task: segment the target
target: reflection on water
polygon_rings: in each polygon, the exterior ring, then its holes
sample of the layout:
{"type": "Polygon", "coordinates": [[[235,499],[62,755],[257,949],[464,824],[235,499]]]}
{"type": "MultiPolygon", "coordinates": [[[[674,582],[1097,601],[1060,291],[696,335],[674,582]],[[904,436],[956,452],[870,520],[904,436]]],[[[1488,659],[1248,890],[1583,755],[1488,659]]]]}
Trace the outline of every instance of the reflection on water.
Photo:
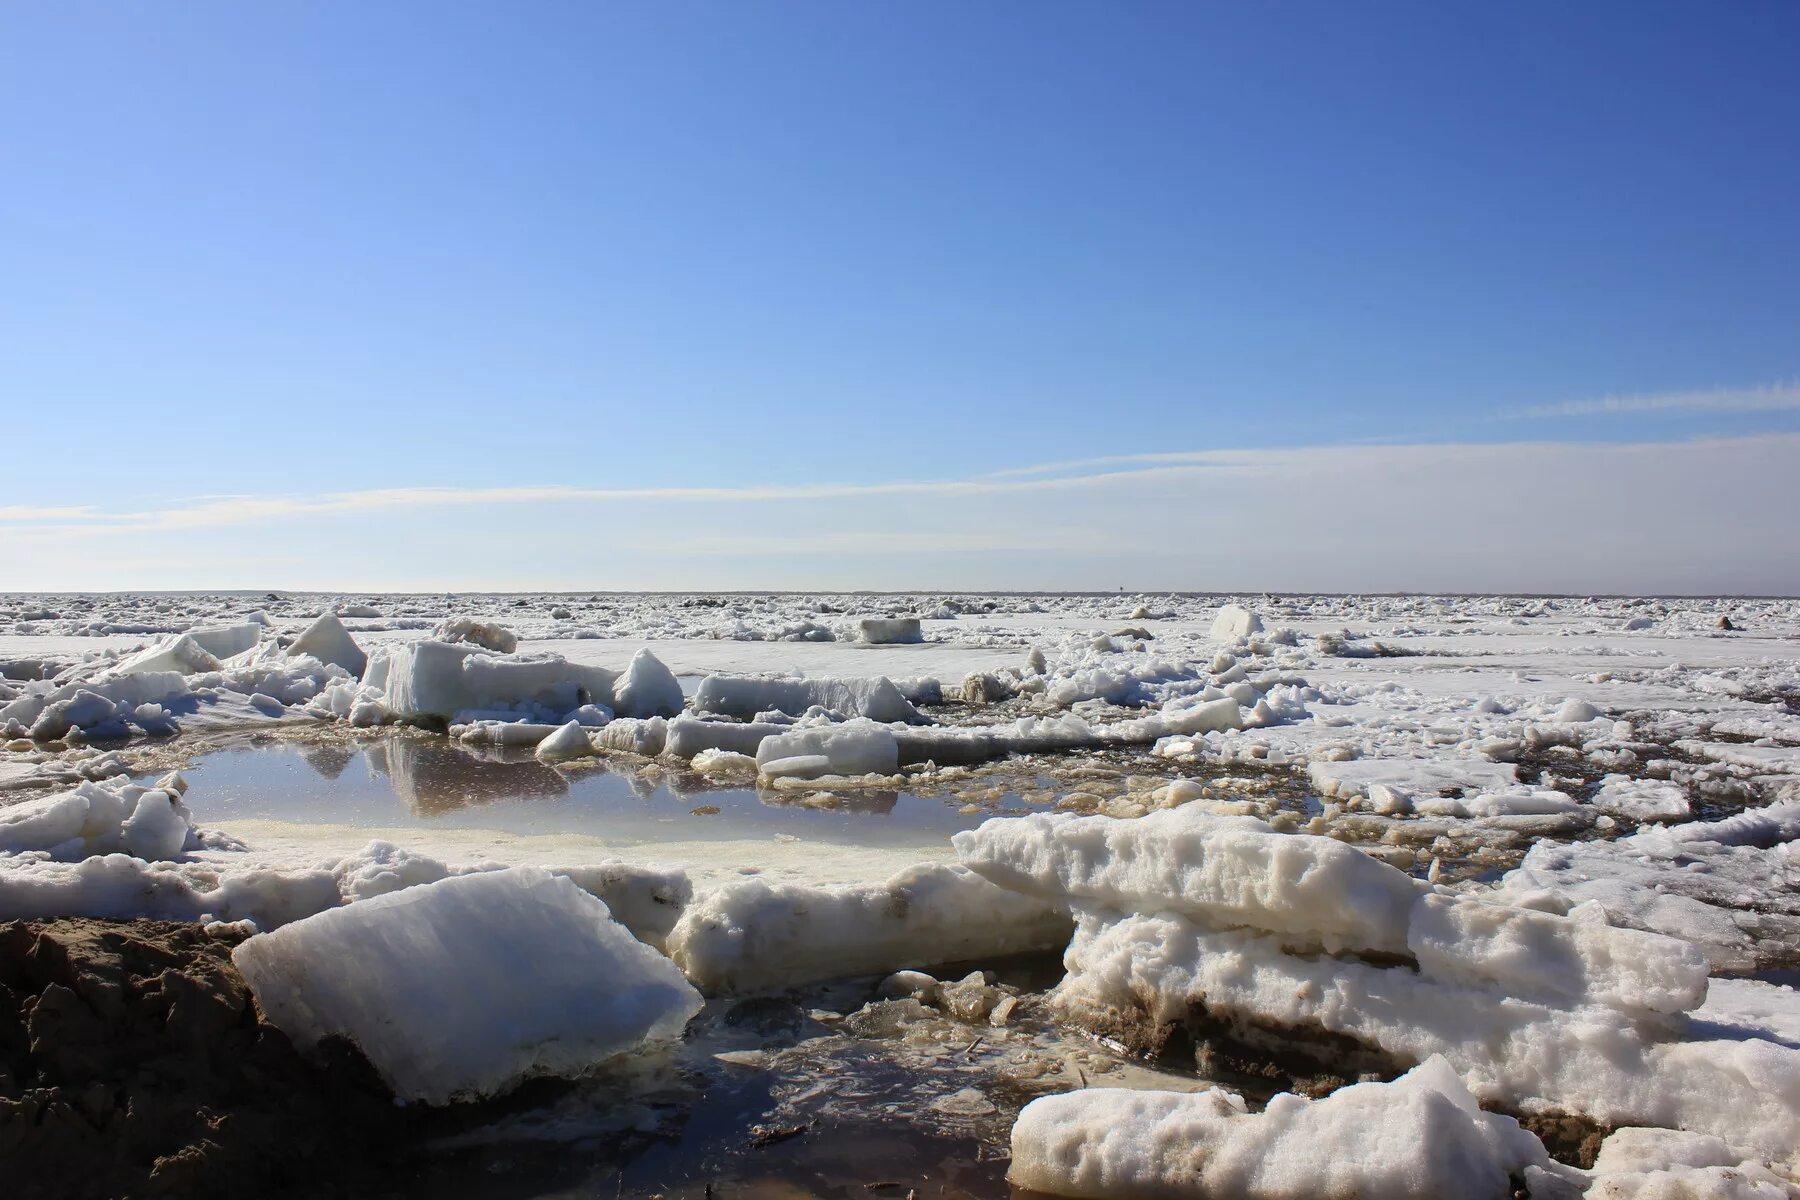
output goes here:
{"type": "Polygon", "coordinates": [[[454,744],[427,742],[412,738],[397,738],[372,745],[364,753],[371,772],[386,779],[395,796],[416,816],[430,816],[497,801],[515,801],[567,795],[570,786],[560,774],[528,753],[497,751],[486,753],[467,751],[454,744]]]}
{"type": "MultiPolygon", "coordinates": [[[[1122,1063],[1102,1047],[1063,1036],[1034,1001],[1006,1027],[967,1024],[932,1012],[893,1030],[838,1020],[873,998],[874,977],[814,985],[783,996],[711,1000],[675,1046],[616,1059],[584,1080],[539,1080],[498,1101],[424,1113],[417,1144],[397,1148],[395,1174],[404,1173],[411,1193],[447,1200],[511,1200],[520,1196],[689,1200],[905,1200],[1001,1200],[1013,1194],[1004,1180],[1009,1130],[1019,1107],[1037,1095],[1066,1089],[1065,1074],[1083,1068],[1104,1085],[1122,1063]]],[[[1060,959],[1050,956],[990,963],[1004,979],[1037,993],[1061,976],[1060,959]]]]}
{"type": "MultiPolygon", "coordinates": [[[[278,741],[233,747],[203,756],[187,771],[194,786],[187,799],[200,823],[254,820],[392,828],[467,828],[527,834],[590,834],[594,836],[689,840],[784,834],[864,845],[909,841],[973,826],[992,813],[964,814],[954,802],[902,792],[847,789],[835,794],[715,786],[692,772],[614,768],[599,762],[552,768],[526,750],[467,746],[435,736],[409,730],[357,745],[278,741]]],[[[1016,814],[1027,809],[1010,796],[996,811],[1016,814]]]]}

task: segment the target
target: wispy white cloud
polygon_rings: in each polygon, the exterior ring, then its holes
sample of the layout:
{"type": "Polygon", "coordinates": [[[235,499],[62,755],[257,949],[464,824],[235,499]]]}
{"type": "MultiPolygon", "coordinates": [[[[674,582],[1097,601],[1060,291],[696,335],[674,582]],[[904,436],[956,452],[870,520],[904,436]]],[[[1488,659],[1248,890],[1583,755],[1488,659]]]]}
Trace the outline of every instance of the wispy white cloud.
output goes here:
{"type": "Polygon", "coordinates": [[[1090,470],[1094,468],[1154,464],[1175,464],[1198,465],[1210,463],[1224,464],[1229,452],[1202,450],[1179,451],[1113,455],[1055,461],[988,472],[977,478],[992,480],[1051,475],[1074,470],[1090,470]]]}
{"type": "Polygon", "coordinates": [[[660,555],[724,557],[766,555],[810,557],[850,554],[903,555],[1042,552],[1079,553],[1104,553],[1118,550],[1127,544],[1118,530],[1013,528],[1005,530],[868,530],[737,535],[733,534],[622,541],[621,548],[660,555]]]}
{"type": "Polygon", "coordinates": [[[666,504],[808,502],[887,497],[946,497],[996,495],[1102,487],[1126,481],[1141,482],[1166,473],[1184,473],[1184,468],[1145,468],[1049,478],[998,479],[991,477],[960,479],[744,486],[603,488],[551,485],[467,488],[443,486],[373,489],[315,494],[213,496],[156,509],[109,512],[93,508],[38,510],[39,524],[13,527],[18,531],[66,534],[148,533],[244,526],[291,518],[341,516],[433,507],[571,504],[662,503],[666,504]]]}
{"type": "Polygon", "coordinates": [[[1800,467],[1800,432],[1666,441],[1535,441],[1306,446],[1168,453],[1059,476],[706,488],[410,488],[279,496],[199,497],[140,512],[99,509],[63,523],[0,524],[0,586],[79,589],[232,587],[446,589],[516,587],[747,588],[942,587],[946,589],[1140,587],[1307,590],[1800,591],[1800,526],[1790,519],[1792,479],[1800,467]]]}
{"type": "Polygon", "coordinates": [[[1512,409],[1499,414],[1506,419],[1525,419],[1656,413],[1740,413],[1800,410],[1800,382],[1787,382],[1744,388],[1731,388],[1613,396],[1512,409]]]}
{"type": "Polygon", "coordinates": [[[96,510],[87,506],[0,505],[0,521],[53,521],[78,519],[94,515],[96,510]]]}

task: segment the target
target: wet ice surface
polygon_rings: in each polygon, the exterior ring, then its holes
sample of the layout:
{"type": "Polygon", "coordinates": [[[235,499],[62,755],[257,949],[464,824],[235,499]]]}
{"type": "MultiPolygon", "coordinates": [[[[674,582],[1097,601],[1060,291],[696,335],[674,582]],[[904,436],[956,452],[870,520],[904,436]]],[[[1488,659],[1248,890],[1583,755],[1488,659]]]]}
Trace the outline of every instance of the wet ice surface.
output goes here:
{"type": "Polygon", "coordinates": [[[941,840],[992,815],[1030,810],[1018,797],[1004,796],[980,813],[962,813],[954,802],[892,790],[852,790],[820,800],[819,792],[763,791],[741,787],[709,787],[590,760],[586,767],[560,769],[540,762],[527,750],[473,752],[428,734],[402,733],[361,744],[262,741],[209,753],[187,767],[196,820],[209,827],[228,829],[243,821],[338,825],[367,829],[484,829],[524,835],[593,835],[612,839],[655,840],[677,831],[682,839],[790,836],[856,845],[908,845],[941,840]]]}
{"type": "Polygon", "coordinates": [[[1019,1108],[1035,1097],[1088,1082],[1190,1089],[1201,1086],[1194,1073],[1165,1073],[1136,1064],[1092,1040],[1061,1034],[1031,996],[1061,975],[1055,958],[998,963],[997,980],[1020,989],[1028,999],[1006,1026],[962,1021],[933,1009],[876,1000],[874,978],[854,979],[773,996],[713,999],[677,1047],[613,1064],[582,1081],[539,1081],[498,1102],[426,1115],[416,1144],[403,1148],[395,1169],[447,1196],[720,1196],[982,1197],[1015,1195],[1006,1183],[1008,1133],[1019,1108]]]}

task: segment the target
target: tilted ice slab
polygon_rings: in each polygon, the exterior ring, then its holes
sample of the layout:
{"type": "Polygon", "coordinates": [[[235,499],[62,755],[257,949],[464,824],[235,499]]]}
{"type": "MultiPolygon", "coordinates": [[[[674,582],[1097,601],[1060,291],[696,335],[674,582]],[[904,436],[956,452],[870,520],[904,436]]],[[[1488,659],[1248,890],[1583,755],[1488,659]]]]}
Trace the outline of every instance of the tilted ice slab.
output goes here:
{"type": "Polygon", "coordinates": [[[1380,1197],[1384,1200],[1501,1200],[1511,1195],[1510,1179],[1531,1166],[1558,1176],[1574,1174],[1553,1164],[1538,1139],[1509,1117],[1483,1112],[1448,1062],[1435,1056],[1393,1082],[1352,1084],[1318,1101],[1287,1093],[1275,1096],[1261,1113],[1250,1114],[1240,1096],[1216,1088],[1193,1093],[1094,1088],[1038,1099],[1023,1108],[1012,1131],[1009,1181],[1017,1188],[1089,1200],[1310,1200],[1314,1197],[1380,1197]]]}
{"type": "Polygon", "coordinates": [[[1123,911],[1180,912],[1217,926],[1250,927],[1279,933],[1297,946],[1341,950],[1407,953],[1409,915],[1423,885],[1397,869],[1331,838],[1278,833],[1256,818],[1214,815],[1189,806],[1130,820],[1041,814],[987,821],[977,829],[954,834],[952,841],[961,862],[1002,886],[1044,898],[1070,898],[1123,911]]]}
{"type": "Polygon", "coordinates": [[[287,651],[292,655],[309,655],[323,662],[337,665],[359,678],[364,674],[367,664],[367,655],[335,614],[328,612],[322,614],[297,637],[287,651]]]}
{"type": "Polygon", "coordinates": [[[1243,931],[1207,929],[1177,914],[1132,915],[1087,908],[1064,958],[1069,974],[1053,995],[1053,1006],[1066,1020],[1154,1044],[1157,1034],[1197,1010],[1234,1024],[1246,1038],[1269,1037],[1291,1050],[1295,1032],[1338,1034],[1404,1064],[1443,1055],[1482,1100],[1533,1110],[1571,1111],[1608,1123],[1666,1125],[1717,1134],[1772,1154],[1800,1143],[1800,1050],[1763,1039],[1677,1041],[1680,1018],[1645,1021],[1600,1005],[1549,1004],[1508,995],[1501,986],[1467,986],[1347,958],[1290,954],[1276,937],[1243,931]]]}
{"type": "Polygon", "coordinates": [[[714,675],[702,680],[693,697],[692,708],[695,713],[709,713],[748,719],[765,712],[783,712],[797,717],[816,705],[844,717],[864,717],[883,723],[920,722],[924,719],[887,677],[847,678],[761,679],[714,675]]]}
{"type": "Polygon", "coordinates": [[[689,906],[666,942],[670,955],[692,981],[708,992],[773,990],[812,981],[1052,949],[1067,944],[1072,922],[1063,906],[1000,889],[964,867],[920,863],[879,884],[813,887],[751,879],[706,893],[689,906]]]}
{"type": "Polygon", "coordinates": [[[1431,890],[1419,882],[1355,848],[1329,838],[1277,832],[1256,818],[1221,816],[1186,806],[1130,820],[1045,815],[992,820],[952,838],[961,861],[1002,886],[1045,898],[1071,900],[1123,912],[1176,912],[1211,928],[1251,928],[1277,934],[1289,948],[1410,955],[1424,975],[1453,983],[1506,986],[1510,995],[1666,1014],[1688,1012],[1704,1000],[1709,969],[1701,952],[1673,938],[1431,890]]]}
{"type": "Polygon", "coordinates": [[[245,621],[228,625],[198,626],[188,630],[185,635],[218,660],[226,660],[258,646],[267,627],[260,622],[245,621]]]}
{"type": "Polygon", "coordinates": [[[530,867],[461,876],[368,899],[250,938],[232,953],[265,1014],[305,1051],[332,1034],[353,1040],[399,1098],[435,1104],[499,1094],[532,1075],[577,1073],[649,1041],[673,1038],[702,1006],[702,1000],[671,963],[613,919],[605,904],[568,881],[530,867]]]}

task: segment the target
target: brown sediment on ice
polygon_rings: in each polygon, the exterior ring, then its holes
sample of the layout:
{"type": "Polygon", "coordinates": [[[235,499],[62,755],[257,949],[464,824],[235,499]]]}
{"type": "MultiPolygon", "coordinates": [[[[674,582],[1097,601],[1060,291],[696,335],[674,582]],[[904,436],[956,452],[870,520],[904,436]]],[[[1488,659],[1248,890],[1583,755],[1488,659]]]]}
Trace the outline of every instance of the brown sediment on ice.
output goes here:
{"type": "Polygon", "coordinates": [[[354,1069],[325,1070],[303,1061],[282,1033],[262,1021],[229,952],[243,935],[182,922],[63,920],[0,923],[0,1156],[9,1195],[19,1200],[50,1198],[334,1194],[336,1178],[373,1152],[400,1116],[380,1093],[357,1083],[354,1069]]]}

